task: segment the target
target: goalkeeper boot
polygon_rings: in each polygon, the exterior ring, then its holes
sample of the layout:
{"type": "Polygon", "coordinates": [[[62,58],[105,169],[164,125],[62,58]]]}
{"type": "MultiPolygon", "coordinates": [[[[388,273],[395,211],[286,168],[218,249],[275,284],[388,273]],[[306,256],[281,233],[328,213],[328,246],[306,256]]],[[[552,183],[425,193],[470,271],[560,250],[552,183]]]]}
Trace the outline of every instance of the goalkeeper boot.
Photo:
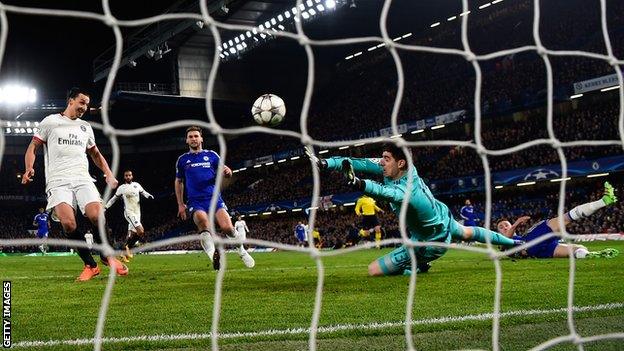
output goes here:
{"type": "Polygon", "coordinates": [[[611,205],[617,202],[617,198],[615,195],[615,191],[613,187],[609,182],[605,182],[604,185],[604,191],[602,199],[607,206],[611,205]]]}
{"type": "Polygon", "coordinates": [[[431,267],[432,266],[428,263],[427,262],[423,263],[418,263],[417,266],[417,273],[427,273],[431,267]]]}
{"type": "Polygon", "coordinates": [[[251,255],[245,250],[243,246],[240,246],[238,250],[239,257],[240,257],[244,264],[247,268],[253,268],[255,265],[255,261],[251,255]]]}
{"type": "Polygon", "coordinates": [[[76,281],[87,281],[100,274],[100,269],[98,266],[92,267],[85,265],[83,270],[81,274],[77,277],[76,281]]]}
{"type": "Polygon", "coordinates": [[[104,265],[108,266],[112,269],[115,269],[116,273],[121,276],[124,276],[128,274],[129,270],[127,266],[119,261],[119,260],[113,257],[109,257],[106,259],[102,259],[101,261],[104,265]]]}
{"type": "Polygon", "coordinates": [[[589,252],[586,257],[589,258],[613,258],[619,255],[619,250],[612,248],[607,248],[602,250],[598,251],[589,252]]]}

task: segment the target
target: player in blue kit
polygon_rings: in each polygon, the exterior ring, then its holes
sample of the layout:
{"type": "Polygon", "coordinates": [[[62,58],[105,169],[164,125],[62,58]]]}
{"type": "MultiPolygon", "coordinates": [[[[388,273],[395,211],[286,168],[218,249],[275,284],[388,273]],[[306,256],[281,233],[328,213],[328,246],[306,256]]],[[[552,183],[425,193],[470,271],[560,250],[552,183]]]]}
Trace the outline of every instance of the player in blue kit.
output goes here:
{"type": "Polygon", "coordinates": [[[304,225],[300,220],[296,226],[295,225],[294,232],[295,236],[298,241],[299,246],[303,247],[307,245],[307,230],[306,225],[304,225]]]}
{"type": "Polygon", "coordinates": [[[460,215],[464,222],[463,223],[464,226],[476,226],[477,224],[477,217],[474,211],[474,207],[469,199],[465,199],[465,206],[463,206],[460,210],[460,215]]]}
{"type": "MultiPolygon", "coordinates": [[[[408,232],[412,241],[445,243],[450,244],[452,239],[489,242],[495,245],[515,245],[514,240],[485,228],[464,226],[456,221],[445,204],[435,199],[429,188],[419,176],[416,168],[412,165],[412,193],[406,194],[408,171],[407,158],[401,149],[392,143],[384,146],[381,159],[366,159],[335,157],[328,159],[319,159],[312,155],[311,156],[320,169],[341,170],[347,179],[349,185],[371,197],[388,202],[393,212],[398,216],[405,196],[409,198],[406,220],[408,232]],[[370,180],[362,180],[356,177],[355,171],[383,176],[383,184],[370,180]]],[[[375,260],[368,266],[368,274],[374,276],[404,274],[410,274],[411,260],[407,247],[403,245],[390,253],[375,260]]],[[[426,272],[430,267],[429,263],[445,254],[448,248],[435,246],[422,246],[413,249],[417,260],[417,272],[426,272]]]]}
{"type": "Polygon", "coordinates": [[[40,251],[44,254],[46,254],[48,249],[48,245],[46,244],[46,240],[48,237],[50,224],[49,217],[48,213],[46,213],[44,208],[40,208],[38,214],[34,218],[33,222],[33,226],[37,226],[37,236],[43,240],[43,244],[39,246],[40,251]]]}
{"type": "MultiPolygon", "coordinates": [[[[604,257],[609,258],[617,256],[619,253],[618,249],[609,248],[593,252],[588,251],[585,246],[576,244],[567,244],[559,242],[559,237],[554,236],[519,252],[518,256],[528,258],[568,258],[570,251],[568,246],[572,246],[572,252],[575,258],[579,259],[584,258],[604,257]]],[[[531,218],[527,216],[522,216],[513,225],[508,221],[504,220],[497,224],[497,229],[507,237],[528,242],[548,234],[555,233],[560,231],[559,221],[558,217],[540,221],[535,224],[523,235],[517,235],[515,232],[516,227],[531,218]]],[[[604,192],[602,198],[596,201],[583,204],[576,207],[564,215],[563,221],[565,225],[577,220],[589,217],[601,208],[615,204],[618,201],[613,188],[608,182],[604,182],[604,192]]]]}
{"type": "MultiPolygon", "coordinates": [[[[215,189],[215,185],[219,160],[219,155],[211,150],[204,150],[202,146],[203,140],[201,127],[192,126],[186,129],[186,143],[189,147],[189,151],[179,157],[176,163],[176,177],[174,185],[176,198],[178,205],[178,215],[182,220],[186,220],[188,210],[201,235],[201,244],[211,261],[215,270],[220,269],[220,262],[219,251],[215,249],[212,235],[209,231],[210,225],[210,220],[208,216],[212,195],[217,197],[215,217],[218,227],[230,238],[238,238],[239,236],[233,225],[225,204],[222,199],[218,189],[215,189]],[[186,190],[187,204],[183,200],[184,190],[186,190]]],[[[237,249],[238,253],[246,267],[251,268],[255,266],[255,261],[241,244],[237,249]]],[[[232,177],[231,168],[224,166],[224,177],[232,177]]]]}

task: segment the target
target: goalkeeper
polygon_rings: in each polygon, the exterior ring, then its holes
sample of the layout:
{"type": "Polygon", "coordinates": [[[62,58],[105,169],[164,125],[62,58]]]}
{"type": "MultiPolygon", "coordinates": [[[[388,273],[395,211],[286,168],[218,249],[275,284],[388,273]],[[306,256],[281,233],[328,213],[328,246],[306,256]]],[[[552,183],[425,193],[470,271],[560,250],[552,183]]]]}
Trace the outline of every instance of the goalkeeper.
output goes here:
{"type": "MultiPolygon", "coordinates": [[[[407,160],[402,150],[392,143],[384,146],[381,159],[371,159],[333,157],[329,159],[321,159],[311,156],[320,169],[338,170],[343,172],[349,185],[376,199],[387,201],[395,214],[399,215],[408,180],[408,167],[407,160]],[[355,172],[383,175],[383,184],[370,180],[359,179],[355,176],[355,172]]],[[[499,233],[477,226],[466,227],[457,222],[452,216],[447,206],[434,198],[429,188],[418,175],[416,168],[412,166],[413,178],[412,189],[409,198],[406,218],[408,231],[411,240],[421,242],[434,242],[450,244],[452,239],[471,240],[485,243],[489,241],[493,245],[514,245],[515,241],[499,233]]],[[[368,273],[372,276],[404,274],[410,273],[411,265],[408,248],[403,245],[388,254],[381,257],[369,264],[368,273]]],[[[417,272],[426,272],[431,267],[429,263],[445,254],[447,247],[423,246],[414,248],[417,264],[417,272]]]]}

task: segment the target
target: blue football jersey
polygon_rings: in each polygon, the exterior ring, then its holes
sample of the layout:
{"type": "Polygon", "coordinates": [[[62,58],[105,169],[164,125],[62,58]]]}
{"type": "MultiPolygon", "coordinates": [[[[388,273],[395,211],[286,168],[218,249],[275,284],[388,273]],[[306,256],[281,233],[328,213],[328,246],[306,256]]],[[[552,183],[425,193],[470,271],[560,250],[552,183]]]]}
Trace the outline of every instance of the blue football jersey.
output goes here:
{"type": "Polygon", "coordinates": [[[38,228],[38,232],[39,234],[43,234],[47,233],[49,229],[48,226],[48,213],[43,212],[45,213],[40,213],[35,216],[34,220],[37,224],[38,228]]]}
{"type": "Polygon", "coordinates": [[[180,156],[176,163],[176,178],[184,180],[188,200],[201,199],[210,199],[215,189],[216,177],[219,159],[219,155],[215,152],[211,150],[202,150],[196,153],[188,152],[180,156]]]}
{"type": "Polygon", "coordinates": [[[301,224],[299,224],[295,227],[295,231],[297,235],[298,236],[305,236],[305,226],[301,224]]]}

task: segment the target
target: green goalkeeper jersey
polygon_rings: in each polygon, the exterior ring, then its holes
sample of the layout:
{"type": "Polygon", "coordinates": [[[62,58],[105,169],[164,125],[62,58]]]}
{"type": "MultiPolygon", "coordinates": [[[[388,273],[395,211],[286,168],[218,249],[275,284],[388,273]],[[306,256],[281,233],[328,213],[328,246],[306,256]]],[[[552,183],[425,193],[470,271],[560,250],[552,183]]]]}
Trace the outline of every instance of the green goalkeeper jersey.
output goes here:
{"type": "MultiPolygon", "coordinates": [[[[412,167],[412,176],[413,180],[411,193],[409,199],[406,220],[407,228],[413,240],[424,241],[444,241],[450,233],[454,221],[447,206],[435,198],[428,187],[418,175],[416,168],[412,167]]],[[[395,215],[399,216],[403,199],[406,191],[408,179],[408,173],[396,181],[388,177],[384,177],[383,184],[366,179],[364,193],[374,198],[387,201],[395,215]]],[[[342,170],[342,160],[350,160],[355,171],[359,172],[380,175],[384,174],[379,159],[369,158],[355,158],[333,157],[326,160],[330,170],[342,170]]]]}

